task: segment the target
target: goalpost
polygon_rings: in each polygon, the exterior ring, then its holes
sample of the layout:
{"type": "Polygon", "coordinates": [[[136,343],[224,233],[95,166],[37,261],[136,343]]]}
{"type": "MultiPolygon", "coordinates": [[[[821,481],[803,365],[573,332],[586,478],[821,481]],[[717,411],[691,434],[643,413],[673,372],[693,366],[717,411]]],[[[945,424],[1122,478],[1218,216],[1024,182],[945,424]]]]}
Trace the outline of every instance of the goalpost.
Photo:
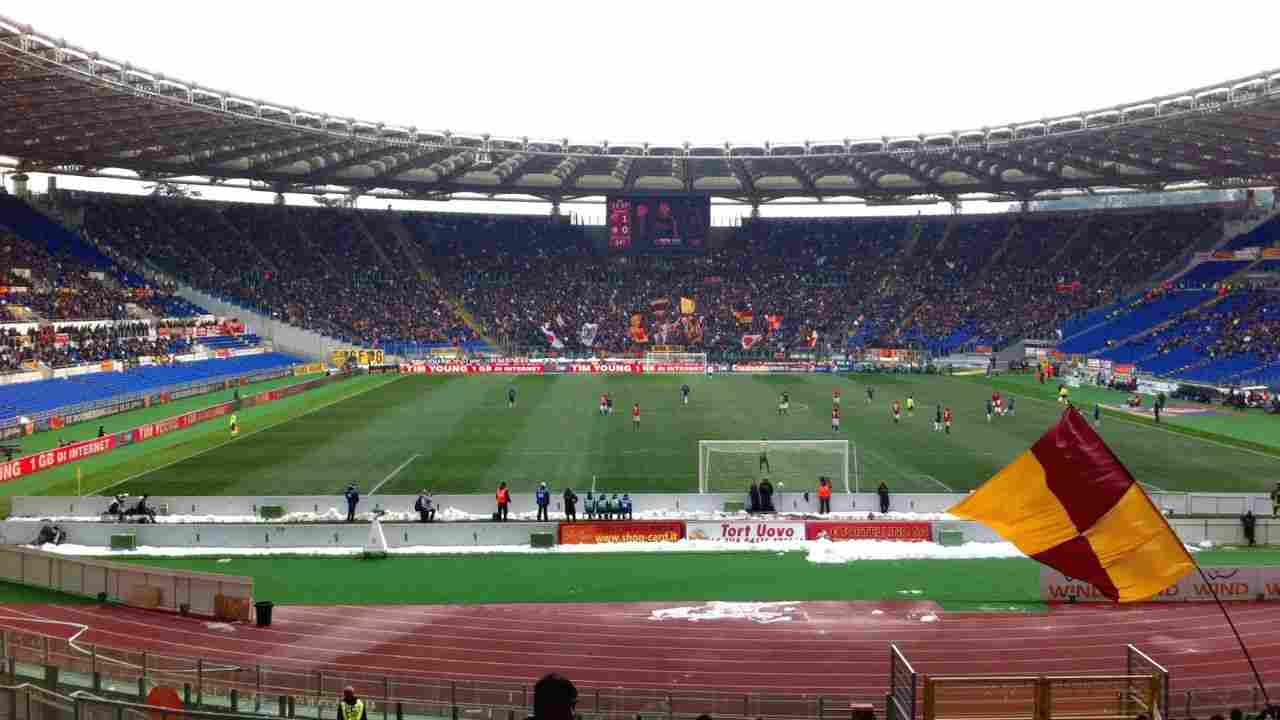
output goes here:
{"type": "Polygon", "coordinates": [[[663,365],[683,368],[687,367],[687,372],[703,372],[707,365],[707,353],[651,351],[645,353],[644,360],[645,365],[663,365]]]}
{"type": "Polygon", "coordinates": [[[776,485],[783,483],[796,491],[816,488],[819,476],[829,477],[834,488],[849,493],[856,491],[858,474],[856,447],[847,440],[704,440],[699,442],[699,492],[743,492],[752,481],[767,477],[776,485]],[[768,462],[767,466],[761,461],[762,449],[768,462]]]}

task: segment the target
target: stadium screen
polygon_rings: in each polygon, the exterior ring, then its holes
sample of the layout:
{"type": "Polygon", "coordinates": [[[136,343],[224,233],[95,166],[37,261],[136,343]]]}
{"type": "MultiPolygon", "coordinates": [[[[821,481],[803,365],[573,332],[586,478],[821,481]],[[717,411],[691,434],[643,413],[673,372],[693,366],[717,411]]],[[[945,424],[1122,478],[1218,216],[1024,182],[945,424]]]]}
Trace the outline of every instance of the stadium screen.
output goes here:
{"type": "Polygon", "coordinates": [[[650,197],[609,197],[607,201],[608,216],[609,248],[613,251],[660,252],[702,251],[705,246],[710,220],[710,201],[708,197],[686,197],[654,196],[650,197]]]}

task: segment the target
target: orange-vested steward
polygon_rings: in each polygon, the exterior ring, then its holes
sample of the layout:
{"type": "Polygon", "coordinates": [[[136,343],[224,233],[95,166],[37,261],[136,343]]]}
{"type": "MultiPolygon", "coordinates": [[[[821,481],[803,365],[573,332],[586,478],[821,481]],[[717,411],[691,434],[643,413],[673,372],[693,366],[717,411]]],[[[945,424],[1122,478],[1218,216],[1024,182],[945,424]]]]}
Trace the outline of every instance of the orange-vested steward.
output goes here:
{"type": "Polygon", "coordinates": [[[503,505],[509,503],[509,490],[506,488],[499,488],[496,493],[496,499],[498,504],[503,505]]]}
{"type": "Polygon", "coordinates": [[[831,498],[831,485],[829,484],[819,485],[818,494],[820,498],[831,498]]]}

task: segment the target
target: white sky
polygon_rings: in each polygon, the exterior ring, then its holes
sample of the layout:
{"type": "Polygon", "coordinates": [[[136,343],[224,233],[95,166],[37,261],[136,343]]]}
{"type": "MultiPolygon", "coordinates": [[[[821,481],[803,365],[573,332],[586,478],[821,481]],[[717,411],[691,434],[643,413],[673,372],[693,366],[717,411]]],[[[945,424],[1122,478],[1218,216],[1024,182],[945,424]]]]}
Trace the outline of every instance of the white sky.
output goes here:
{"type": "Polygon", "coordinates": [[[1212,9],[1191,2],[984,2],[978,3],[742,2],[424,2],[308,3],[264,0],[203,3],[145,0],[115,3],[98,0],[8,0],[0,12],[72,44],[176,78],[304,109],[435,130],[582,141],[697,143],[828,140],[947,131],[1039,119],[1196,87],[1280,66],[1274,42],[1275,11],[1246,4],[1212,9]]]}

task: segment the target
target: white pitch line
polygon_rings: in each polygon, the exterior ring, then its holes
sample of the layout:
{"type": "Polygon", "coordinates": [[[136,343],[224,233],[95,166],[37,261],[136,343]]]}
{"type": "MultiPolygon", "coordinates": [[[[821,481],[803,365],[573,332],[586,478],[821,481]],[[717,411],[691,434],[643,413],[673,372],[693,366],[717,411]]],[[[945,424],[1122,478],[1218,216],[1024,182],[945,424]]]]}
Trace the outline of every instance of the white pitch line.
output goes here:
{"type": "Polygon", "coordinates": [[[920,476],[931,481],[944,489],[948,493],[954,493],[955,491],[947,485],[930,475],[924,475],[920,476]]]}
{"type": "MultiPolygon", "coordinates": [[[[1187,440],[1201,442],[1233,450],[1249,453],[1280,462],[1280,458],[1275,455],[1248,448],[1221,442],[1210,439],[1166,429],[1138,422],[1129,418],[1123,413],[1117,412],[1110,416],[1115,419],[1143,429],[1155,431],[1175,436],[1187,440]]],[[[1009,395],[1015,395],[1034,402],[1051,405],[1059,403],[1005,389],[1009,395]]],[[[1081,410],[1082,414],[1081,406],[1077,406],[1077,410],[1081,410]]]]}
{"type": "Polygon", "coordinates": [[[291,421],[296,420],[333,405],[396,382],[409,375],[400,375],[387,382],[371,386],[357,392],[337,398],[298,415],[284,419],[207,448],[156,467],[135,474],[92,491],[89,496],[99,495],[105,491],[127,482],[137,479],[215,450],[237,441],[257,434],[291,421]]]}
{"type": "Polygon", "coordinates": [[[406,467],[419,457],[421,457],[421,453],[415,453],[385,477],[376,485],[372,489],[369,493],[369,497],[374,494],[406,467]]]}

